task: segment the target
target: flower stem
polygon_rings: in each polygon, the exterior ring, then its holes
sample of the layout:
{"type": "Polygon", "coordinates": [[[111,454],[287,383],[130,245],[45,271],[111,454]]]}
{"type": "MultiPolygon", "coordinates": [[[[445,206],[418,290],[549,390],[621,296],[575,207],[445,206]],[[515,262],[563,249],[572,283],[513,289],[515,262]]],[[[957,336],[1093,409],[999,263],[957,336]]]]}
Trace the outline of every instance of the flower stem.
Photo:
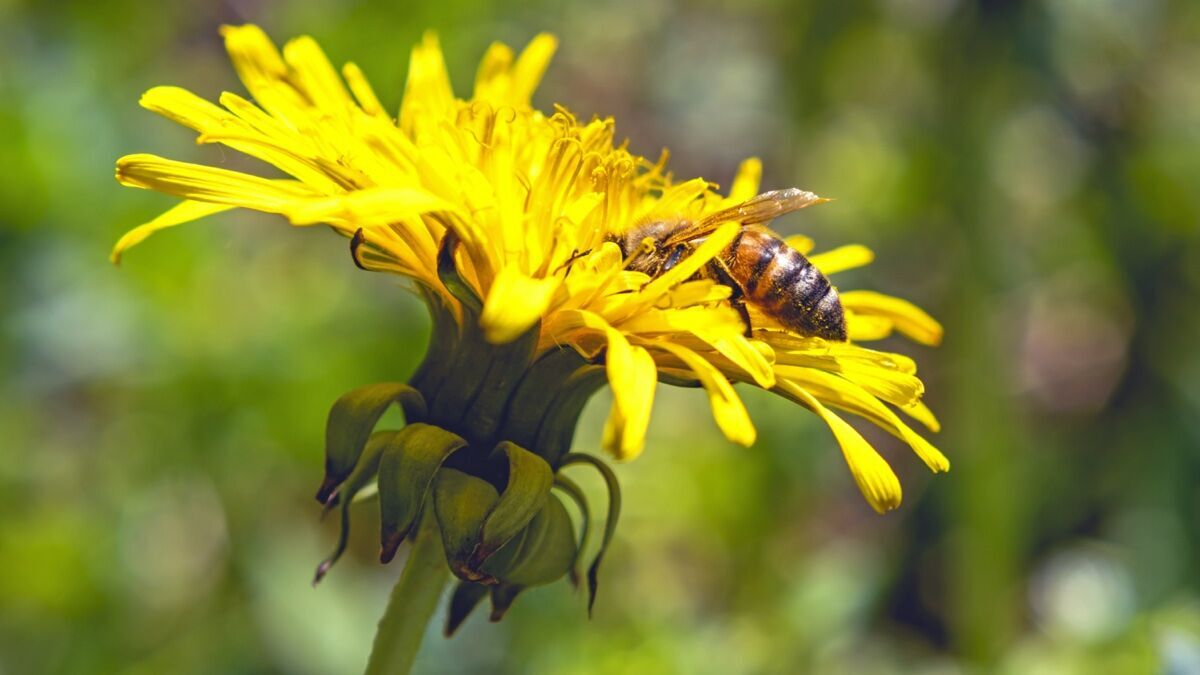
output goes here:
{"type": "Polygon", "coordinates": [[[378,625],[378,629],[366,669],[366,675],[402,675],[409,673],[421,644],[428,623],[436,608],[448,576],[448,569],[438,527],[431,505],[427,504],[410,552],[399,580],[393,589],[385,612],[378,625]]]}

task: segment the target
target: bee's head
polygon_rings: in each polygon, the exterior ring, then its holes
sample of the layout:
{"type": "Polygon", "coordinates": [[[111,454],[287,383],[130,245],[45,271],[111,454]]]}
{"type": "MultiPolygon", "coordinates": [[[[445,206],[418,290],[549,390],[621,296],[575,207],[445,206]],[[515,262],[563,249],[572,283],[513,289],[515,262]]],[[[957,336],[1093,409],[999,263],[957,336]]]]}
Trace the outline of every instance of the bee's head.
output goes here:
{"type": "Polygon", "coordinates": [[[627,259],[636,258],[655,257],[663,254],[665,242],[676,228],[671,222],[656,221],[630,228],[624,232],[613,236],[612,240],[620,247],[623,257],[627,259]]]}

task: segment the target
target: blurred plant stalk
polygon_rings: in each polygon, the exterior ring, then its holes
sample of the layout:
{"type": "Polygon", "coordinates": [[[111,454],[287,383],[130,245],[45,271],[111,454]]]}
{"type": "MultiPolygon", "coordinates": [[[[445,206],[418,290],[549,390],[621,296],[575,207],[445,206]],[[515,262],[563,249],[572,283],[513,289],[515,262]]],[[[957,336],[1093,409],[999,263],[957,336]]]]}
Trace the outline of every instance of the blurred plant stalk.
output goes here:
{"type": "Polygon", "coordinates": [[[385,613],[381,619],[365,672],[369,675],[390,675],[409,672],[414,662],[426,628],[436,609],[447,580],[446,563],[435,518],[426,513],[413,540],[413,544],[400,579],[392,591],[385,613]]]}

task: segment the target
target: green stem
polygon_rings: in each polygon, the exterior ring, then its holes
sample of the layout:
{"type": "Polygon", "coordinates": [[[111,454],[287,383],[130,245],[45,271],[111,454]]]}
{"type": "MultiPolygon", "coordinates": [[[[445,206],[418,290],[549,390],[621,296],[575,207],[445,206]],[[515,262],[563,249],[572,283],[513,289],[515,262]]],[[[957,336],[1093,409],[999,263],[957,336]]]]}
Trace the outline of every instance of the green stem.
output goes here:
{"type": "Polygon", "coordinates": [[[409,673],[421,644],[428,623],[436,608],[449,574],[439,530],[431,507],[428,503],[400,578],[390,596],[387,608],[380,621],[365,675],[403,675],[409,673]]]}

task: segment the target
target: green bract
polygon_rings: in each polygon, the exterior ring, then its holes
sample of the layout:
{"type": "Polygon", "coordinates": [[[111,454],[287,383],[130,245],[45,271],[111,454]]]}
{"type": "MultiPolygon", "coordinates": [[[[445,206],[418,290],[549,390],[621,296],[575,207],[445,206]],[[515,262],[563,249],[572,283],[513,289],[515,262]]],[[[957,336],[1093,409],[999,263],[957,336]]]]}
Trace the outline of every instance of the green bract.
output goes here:
{"type": "Polygon", "coordinates": [[[438,253],[439,279],[459,303],[451,307],[436,293],[423,293],[434,320],[434,334],[428,355],[409,383],[383,383],[361,387],[339,398],[330,412],[327,433],[326,474],[317,497],[328,509],[341,502],[341,532],[334,552],[318,567],[315,580],[319,581],[347,548],[351,503],[374,482],[377,489],[381,528],[381,562],[391,562],[400,546],[431,513],[441,540],[448,568],[460,580],[451,598],[446,629],[450,635],[484,596],[491,595],[493,620],[499,620],[522,590],[567,576],[576,584],[593,514],[581,489],[559,471],[580,462],[598,468],[610,492],[610,505],[603,540],[588,571],[589,610],[594,599],[597,568],[614,530],[620,505],[619,489],[609,468],[596,457],[569,452],[576,423],[586,401],[605,382],[603,366],[586,360],[571,348],[551,349],[534,358],[539,327],[504,345],[489,344],[477,328],[481,302],[459,275],[455,257],[456,238],[447,236],[438,253]],[[406,424],[401,430],[373,431],[381,415],[395,401],[405,412],[406,424]],[[583,532],[578,536],[562,497],[578,507],[583,532]]]}

